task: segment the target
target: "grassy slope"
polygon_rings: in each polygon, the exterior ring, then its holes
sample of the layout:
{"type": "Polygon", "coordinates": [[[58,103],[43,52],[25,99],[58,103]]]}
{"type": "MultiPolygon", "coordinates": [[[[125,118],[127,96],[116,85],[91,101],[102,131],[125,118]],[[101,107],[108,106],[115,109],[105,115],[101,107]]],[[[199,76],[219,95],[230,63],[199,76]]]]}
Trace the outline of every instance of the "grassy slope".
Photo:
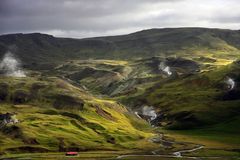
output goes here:
{"type": "MultiPolygon", "coordinates": [[[[124,102],[128,104],[128,102],[137,104],[138,101],[145,101],[147,104],[152,105],[159,109],[159,112],[166,112],[169,114],[169,118],[174,118],[175,115],[182,112],[188,112],[192,114],[193,118],[193,123],[198,124],[197,121],[199,121],[205,124],[212,123],[217,123],[228,118],[233,116],[237,116],[239,112],[239,98],[226,100],[222,100],[222,96],[230,94],[225,87],[224,89],[224,78],[228,76],[233,77],[238,85],[239,77],[239,64],[235,63],[230,65],[224,66],[212,71],[202,73],[195,75],[184,77],[180,77],[175,80],[168,79],[160,80],[157,84],[152,87],[148,88],[143,94],[135,97],[124,97],[124,102]],[[194,122],[195,118],[197,120],[194,122]]],[[[181,124],[172,124],[172,128],[175,125],[175,128],[183,126],[189,122],[183,121],[181,124]]],[[[236,93],[240,92],[239,91],[239,87],[237,84],[236,93]]]]}
{"type": "Polygon", "coordinates": [[[75,59],[77,58],[86,59],[90,58],[95,59],[123,59],[127,60],[137,58],[145,58],[155,56],[162,56],[166,57],[171,55],[182,56],[180,57],[202,56],[206,54],[209,56],[214,57],[214,56],[223,58],[229,55],[236,56],[239,52],[239,38],[240,36],[239,31],[215,29],[197,28],[174,28],[170,29],[154,29],[146,30],[126,35],[119,36],[78,39],[56,38],[52,36],[37,33],[33,34],[22,34],[4,35],[0,36],[0,53],[1,57],[7,50],[13,51],[24,63],[26,67],[38,69],[49,68],[54,65],[67,59],[75,59]]]}
{"type": "MultiPolygon", "coordinates": [[[[140,103],[147,103],[156,107],[158,111],[166,114],[163,120],[168,128],[177,129],[200,127],[199,129],[175,132],[171,132],[174,136],[189,140],[195,140],[199,138],[198,143],[202,142],[211,146],[218,146],[225,145],[239,147],[238,132],[239,98],[232,100],[222,100],[218,98],[228,94],[224,87],[223,81],[226,76],[231,76],[239,82],[239,65],[231,63],[239,57],[239,31],[198,29],[184,29],[177,29],[151,30],[134,33],[129,35],[112,37],[104,37],[80,40],[68,39],[56,39],[52,37],[35,34],[31,35],[21,35],[1,36],[0,43],[0,50],[2,54],[10,45],[15,44],[19,49],[17,53],[27,66],[32,69],[40,69],[42,65],[27,62],[47,63],[51,62],[62,64],[61,60],[65,60],[65,53],[69,53],[70,59],[81,58],[99,58],[126,59],[143,58],[158,55],[165,57],[170,55],[184,57],[196,61],[201,64],[202,73],[195,75],[181,76],[177,79],[164,79],[160,76],[158,80],[150,81],[136,86],[137,92],[127,94],[117,95],[115,99],[120,100],[126,104],[133,105],[140,103]],[[191,118],[187,120],[177,119],[176,116],[184,112],[190,113],[191,118]],[[209,128],[207,126],[219,123],[209,128]],[[229,126],[234,129],[229,131],[229,126]],[[29,56],[30,53],[37,54],[29,56]],[[229,119],[233,121],[224,122],[229,119]],[[206,127],[201,128],[202,125],[206,127]]],[[[143,137],[147,137],[151,135],[150,130],[144,122],[140,122],[132,116],[123,112],[120,116],[116,110],[122,107],[111,101],[97,99],[83,91],[60,81],[60,85],[56,86],[57,79],[51,79],[43,80],[48,86],[39,93],[40,100],[32,100],[24,105],[17,105],[13,106],[9,101],[1,104],[1,112],[17,110],[21,113],[19,117],[27,120],[17,125],[23,130],[26,136],[34,139],[39,138],[40,144],[31,144],[24,142],[22,138],[18,138],[14,140],[1,133],[2,143],[11,148],[17,143],[21,146],[32,146],[54,150],[58,149],[59,140],[56,138],[67,137],[74,137],[64,139],[67,146],[72,146],[77,141],[82,146],[76,146],[82,149],[102,148],[107,149],[145,147],[145,142],[139,140],[143,137]],[[53,107],[55,93],[67,94],[84,99],[84,110],[79,111],[74,109],[57,109],[53,107]],[[120,121],[108,123],[110,122],[96,113],[95,105],[99,106],[120,121]],[[50,123],[48,134],[59,137],[50,138],[44,137],[45,130],[39,130],[38,128],[46,128],[50,123]],[[114,137],[117,143],[113,144],[105,142],[110,137],[114,137]],[[76,115],[84,118],[88,123],[82,122],[76,119],[76,115]],[[67,112],[74,113],[74,118],[71,116],[62,113],[67,112]],[[139,126],[145,130],[144,132],[139,132],[139,126]],[[136,146],[135,140],[139,141],[136,146]],[[31,134],[31,130],[36,131],[31,134]],[[115,126],[119,125],[120,129],[115,126]],[[36,114],[37,119],[34,119],[36,114]]],[[[100,72],[107,70],[111,71],[116,65],[118,69],[125,66],[134,68],[134,72],[142,72],[145,74],[136,74],[136,77],[132,76],[128,82],[134,79],[140,78],[145,79],[158,76],[148,72],[148,68],[140,63],[136,65],[137,61],[112,61],[100,60],[97,68],[94,63],[90,66],[96,67],[100,72]]],[[[103,88],[98,88],[105,80],[96,83],[95,78],[90,77],[80,81],[97,94],[103,88]]],[[[11,92],[17,88],[22,87],[21,80],[5,79],[0,80],[11,84],[11,92]]],[[[22,81],[29,83],[21,88],[30,92],[31,84],[37,79],[23,79],[22,81]]],[[[59,69],[67,73],[73,69],[78,70],[79,68],[73,65],[66,70],[59,69]]],[[[42,67],[46,69],[54,68],[48,64],[42,67]]],[[[239,93],[239,84],[236,90],[239,93]]]]}
{"type": "Polygon", "coordinates": [[[110,61],[102,60],[76,61],[70,64],[68,63],[49,73],[62,75],[77,71],[78,71],[87,66],[94,67],[100,77],[90,77],[94,74],[83,78],[78,82],[87,86],[87,88],[99,94],[103,90],[99,87],[105,85],[102,85],[112,77],[101,80],[103,77],[107,77],[108,72],[117,71],[122,75],[124,74],[118,71],[124,68],[130,68],[131,72],[122,80],[113,83],[114,85],[103,87],[103,89],[111,90],[112,86],[130,85],[130,89],[114,97],[114,98],[123,102],[128,106],[140,105],[144,103],[155,106],[160,113],[167,113],[167,118],[162,120],[167,122],[171,122],[171,128],[186,128],[201,125],[206,125],[220,122],[229,118],[229,117],[236,116],[239,111],[239,99],[231,100],[223,100],[220,98],[229,93],[225,87],[224,81],[227,76],[234,78],[237,82],[237,87],[235,91],[238,93],[239,69],[239,65],[236,63],[232,64],[221,59],[212,59],[202,56],[198,61],[204,71],[193,75],[183,75],[177,78],[163,78],[160,73],[153,72],[154,68],[151,68],[148,63],[153,63],[147,59],[144,59],[140,61],[110,61]],[[186,112],[191,115],[192,120],[186,121],[178,121],[175,116],[184,112],[186,112]],[[135,85],[131,86],[131,82],[139,80],[144,81],[140,83],[135,82],[135,85]],[[106,73],[102,74],[102,70],[107,71],[106,73]],[[148,79],[153,77],[153,80],[148,79]]]}
{"type": "Polygon", "coordinates": [[[239,115],[240,110],[239,106],[240,102],[239,91],[239,83],[240,71],[239,73],[240,66],[238,61],[231,64],[218,66],[213,70],[206,71],[195,75],[185,76],[180,77],[174,80],[170,79],[166,80],[159,80],[159,82],[152,86],[148,87],[145,91],[131,97],[120,97],[126,104],[129,103],[138,104],[139,101],[155,106],[159,113],[166,113],[161,120],[164,127],[159,130],[178,141],[190,142],[205,145],[205,149],[187,155],[194,156],[214,156],[239,157],[239,149],[240,145],[239,136],[240,131],[239,122],[240,122],[239,115]],[[224,81],[227,76],[232,77],[236,83],[236,88],[232,91],[227,91],[224,81]],[[234,98],[230,98],[231,93],[238,95],[234,98]],[[189,114],[184,116],[181,114],[185,112],[189,114]],[[224,96],[226,100],[222,100],[224,96]]]}
{"type": "Polygon", "coordinates": [[[113,101],[98,99],[61,80],[54,78],[43,79],[29,78],[30,77],[17,79],[11,78],[1,78],[0,81],[9,85],[9,95],[8,99],[0,104],[1,111],[2,113],[11,112],[16,112],[20,123],[13,126],[9,125],[0,132],[1,142],[0,140],[2,146],[0,152],[28,152],[32,150],[37,152],[42,151],[58,151],[59,147],[59,139],[63,139],[65,148],[73,148],[82,150],[97,149],[104,150],[135,149],[152,147],[149,142],[146,141],[146,138],[153,136],[152,131],[144,121],[138,122],[134,116],[135,115],[128,114],[124,106],[122,106],[113,101]],[[15,105],[10,101],[11,94],[20,89],[29,93],[34,83],[43,83],[44,87],[40,89],[37,96],[22,104],[15,105]],[[83,109],[78,109],[71,106],[71,102],[68,107],[67,101],[62,108],[53,107],[55,99],[53,97],[60,94],[74,96],[84,101],[83,109]],[[144,128],[138,129],[134,126],[141,126],[144,128]],[[97,108],[99,107],[102,112],[97,112],[97,108]],[[112,138],[114,142],[109,142],[112,138]]]}
{"type": "MultiPolygon", "coordinates": [[[[239,114],[239,98],[232,100],[223,100],[219,98],[228,93],[225,87],[224,81],[227,76],[233,77],[237,84],[235,91],[239,91],[239,64],[235,62],[224,60],[219,58],[212,62],[212,59],[202,58],[196,60],[202,65],[203,71],[197,74],[191,75],[183,75],[176,79],[169,78],[163,78],[157,74],[149,71],[149,69],[144,63],[136,61],[131,61],[126,63],[115,61],[111,61],[111,65],[104,65],[107,61],[102,60],[97,62],[93,61],[77,62],[88,66],[90,64],[93,66],[99,65],[98,70],[101,65],[105,69],[111,70],[115,66],[119,67],[120,65],[131,67],[133,71],[128,78],[130,79],[134,79],[131,74],[137,75],[137,78],[147,78],[157,76],[160,78],[152,82],[147,81],[141,84],[136,86],[138,89],[136,93],[125,95],[123,94],[113,98],[123,101],[126,105],[135,104],[139,104],[144,98],[144,103],[155,106],[160,113],[164,112],[169,115],[162,121],[167,123],[172,122],[167,128],[176,129],[190,128],[187,130],[181,130],[177,131],[163,130],[166,134],[180,141],[188,141],[206,145],[208,149],[198,153],[201,155],[206,155],[208,154],[213,156],[220,155],[236,156],[238,154],[231,149],[238,149],[240,143],[238,134],[240,129],[238,125],[239,121],[238,112],[239,114]],[[192,121],[180,121],[176,119],[175,115],[184,112],[188,112],[195,117],[192,121]],[[190,129],[195,126],[198,129],[190,129]],[[137,72],[142,74],[132,74],[137,72]],[[144,72],[149,73],[151,74],[143,74],[144,72]]],[[[90,86],[98,85],[89,83],[90,86]]],[[[71,64],[75,66],[77,70],[76,64],[71,64]]],[[[146,59],[141,61],[146,62],[146,59]]]]}
{"type": "Polygon", "coordinates": [[[239,124],[240,120],[239,116],[234,118],[229,120],[230,121],[220,123],[216,125],[206,126],[202,128],[186,130],[180,130],[176,131],[172,130],[167,130],[161,129],[162,132],[166,135],[173,138],[177,141],[191,142],[192,143],[204,145],[206,147],[203,149],[192,153],[188,153],[184,155],[192,156],[209,157],[209,156],[226,158],[227,159],[236,159],[240,157],[239,148],[240,148],[239,131],[239,124]]]}
{"type": "Polygon", "coordinates": [[[230,121],[220,123],[215,125],[209,126],[202,128],[190,130],[180,131],[166,131],[166,133],[179,135],[179,139],[181,137],[185,137],[185,140],[190,140],[196,143],[200,143],[212,148],[219,148],[223,147],[234,148],[239,148],[240,146],[239,134],[240,132],[238,125],[240,121],[240,117],[235,117],[235,118],[228,120],[230,121]]]}

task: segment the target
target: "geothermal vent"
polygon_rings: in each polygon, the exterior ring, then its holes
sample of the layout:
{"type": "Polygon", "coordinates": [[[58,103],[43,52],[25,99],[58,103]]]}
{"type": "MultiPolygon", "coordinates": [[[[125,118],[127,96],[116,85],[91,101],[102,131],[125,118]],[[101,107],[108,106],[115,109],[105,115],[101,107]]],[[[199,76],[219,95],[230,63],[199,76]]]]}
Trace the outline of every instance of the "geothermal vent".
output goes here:
{"type": "Polygon", "coordinates": [[[26,77],[26,75],[24,71],[23,71],[21,67],[21,63],[20,60],[17,59],[11,52],[7,52],[3,57],[0,63],[0,70],[1,74],[6,75],[4,76],[19,77],[26,77]]]}

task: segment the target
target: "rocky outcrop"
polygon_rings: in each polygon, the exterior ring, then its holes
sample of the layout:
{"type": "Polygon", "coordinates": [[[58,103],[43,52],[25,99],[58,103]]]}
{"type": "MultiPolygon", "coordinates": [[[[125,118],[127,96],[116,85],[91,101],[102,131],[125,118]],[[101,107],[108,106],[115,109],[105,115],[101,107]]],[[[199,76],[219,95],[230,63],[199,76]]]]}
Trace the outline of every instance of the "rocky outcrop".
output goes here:
{"type": "Polygon", "coordinates": [[[0,114],[0,127],[2,127],[8,124],[14,124],[19,122],[17,118],[16,119],[16,114],[14,113],[7,113],[5,114],[0,114]]]}

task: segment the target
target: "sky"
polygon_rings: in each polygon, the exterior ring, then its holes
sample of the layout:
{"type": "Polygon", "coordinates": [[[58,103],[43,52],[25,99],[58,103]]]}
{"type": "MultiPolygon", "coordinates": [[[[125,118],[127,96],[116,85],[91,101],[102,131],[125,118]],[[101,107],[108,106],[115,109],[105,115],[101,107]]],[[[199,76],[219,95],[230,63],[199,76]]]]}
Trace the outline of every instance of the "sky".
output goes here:
{"type": "Polygon", "coordinates": [[[26,33],[39,32],[53,35],[59,37],[69,37],[80,38],[100,36],[127,34],[133,32],[146,29],[155,28],[195,27],[222,28],[227,29],[240,29],[240,0],[0,0],[0,34],[21,33],[26,33]]]}

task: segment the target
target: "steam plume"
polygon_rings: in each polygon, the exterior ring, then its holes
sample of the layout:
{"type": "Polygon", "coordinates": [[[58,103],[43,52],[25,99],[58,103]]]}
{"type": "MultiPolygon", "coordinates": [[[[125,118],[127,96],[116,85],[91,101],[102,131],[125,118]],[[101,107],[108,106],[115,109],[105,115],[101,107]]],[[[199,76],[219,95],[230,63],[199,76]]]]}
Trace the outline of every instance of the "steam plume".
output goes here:
{"type": "Polygon", "coordinates": [[[165,62],[160,62],[159,67],[158,65],[159,70],[163,71],[165,73],[169,76],[173,74],[172,73],[169,66],[166,65],[165,62]]]}
{"type": "Polygon", "coordinates": [[[227,76],[227,80],[225,82],[228,86],[229,91],[230,90],[233,90],[235,86],[235,82],[232,78],[228,77],[227,76]]]}
{"type": "Polygon", "coordinates": [[[1,73],[2,71],[5,76],[20,77],[26,77],[25,73],[21,68],[21,64],[19,60],[17,60],[11,52],[7,52],[4,56],[1,62],[0,63],[0,67],[1,73]]]}
{"type": "Polygon", "coordinates": [[[153,107],[145,106],[144,106],[142,110],[142,114],[146,116],[149,116],[151,120],[153,120],[157,118],[157,115],[153,107]]]}

